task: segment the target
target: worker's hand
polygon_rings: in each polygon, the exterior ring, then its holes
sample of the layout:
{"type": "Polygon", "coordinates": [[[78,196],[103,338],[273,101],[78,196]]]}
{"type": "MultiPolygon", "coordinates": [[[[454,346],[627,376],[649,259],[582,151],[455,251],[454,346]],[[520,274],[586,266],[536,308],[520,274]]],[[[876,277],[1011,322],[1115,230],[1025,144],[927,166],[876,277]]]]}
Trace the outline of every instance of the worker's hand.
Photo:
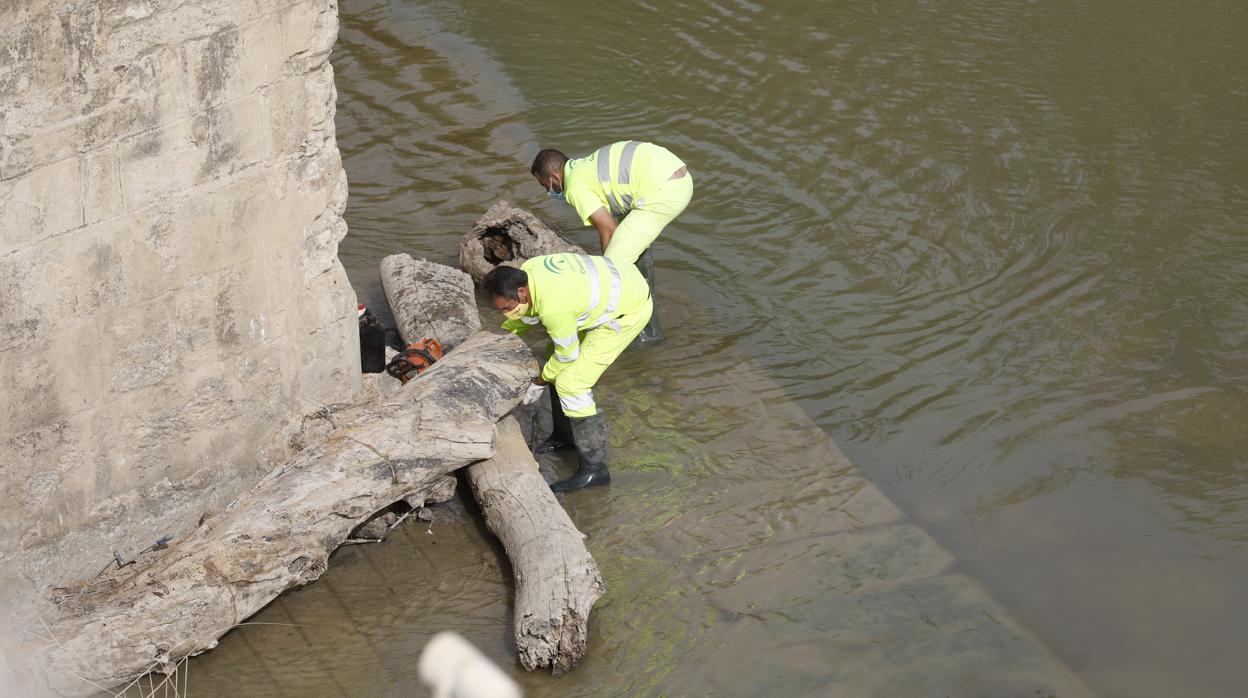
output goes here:
{"type": "Polygon", "coordinates": [[[541,385],[531,382],[522,401],[522,404],[527,406],[535,404],[542,396],[545,391],[545,384],[541,385]]]}

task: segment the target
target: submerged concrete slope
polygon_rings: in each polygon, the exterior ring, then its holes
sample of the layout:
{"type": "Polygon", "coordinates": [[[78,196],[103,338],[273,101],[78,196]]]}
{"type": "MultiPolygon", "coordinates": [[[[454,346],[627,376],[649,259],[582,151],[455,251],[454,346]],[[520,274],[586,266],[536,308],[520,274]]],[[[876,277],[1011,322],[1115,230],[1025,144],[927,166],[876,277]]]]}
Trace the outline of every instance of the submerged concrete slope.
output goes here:
{"type": "Polygon", "coordinates": [[[0,4],[0,200],[0,549],[0,588],[8,601],[27,599],[32,589],[98,572],[117,550],[128,558],[167,533],[179,534],[256,482],[268,470],[265,452],[290,416],[342,399],[360,384],[354,297],[337,257],[347,185],[334,138],[335,88],[328,58],[338,30],[335,1],[262,2],[258,0],[29,0],[0,4]]]}
{"type": "MultiPolygon", "coordinates": [[[[903,514],[762,370],[746,360],[729,383],[720,375],[679,379],[680,392],[697,398],[659,406],[642,388],[622,395],[614,415],[616,460],[625,476],[613,480],[611,487],[655,506],[630,509],[628,516],[647,522],[662,520],[656,529],[640,535],[634,550],[595,551],[609,585],[621,566],[644,569],[652,558],[680,558],[684,564],[652,577],[650,586],[667,584],[677,604],[644,610],[651,615],[689,613],[679,605],[702,600],[707,621],[688,637],[671,639],[671,653],[680,657],[679,671],[628,687],[635,692],[663,691],[672,695],[734,695],[744,686],[768,686],[767,695],[864,697],[975,696],[1039,696],[1089,698],[1092,694],[1082,680],[974,579],[959,571],[954,556],[903,514]],[[780,481],[804,483],[785,497],[767,502],[759,493],[781,491],[778,485],[722,469],[717,487],[698,490],[682,515],[667,519],[666,496],[646,496],[653,462],[681,462],[674,454],[689,443],[681,430],[699,422],[722,430],[707,446],[695,446],[698,456],[723,468],[767,442],[768,464],[780,481]],[[749,428],[723,428],[747,414],[749,428]],[[725,503],[758,501],[749,512],[725,503]],[[660,416],[685,414],[679,423],[660,416]],[[753,517],[766,525],[742,525],[753,517]],[[722,421],[699,420],[715,413],[722,421]]],[[[612,614],[630,612],[609,604],[599,613],[613,623],[612,614]]]]}

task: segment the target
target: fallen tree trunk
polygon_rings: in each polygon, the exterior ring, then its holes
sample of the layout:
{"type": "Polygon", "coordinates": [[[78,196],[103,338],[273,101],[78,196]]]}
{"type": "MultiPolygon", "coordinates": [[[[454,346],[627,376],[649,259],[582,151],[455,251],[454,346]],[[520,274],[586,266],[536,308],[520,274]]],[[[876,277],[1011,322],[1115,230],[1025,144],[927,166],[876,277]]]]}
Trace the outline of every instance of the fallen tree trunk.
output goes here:
{"type": "Polygon", "coordinates": [[[434,484],[452,470],[493,455],[497,422],[517,404],[537,366],[528,348],[514,336],[477,333],[389,399],[336,428],[325,441],[301,451],[228,506],[225,511],[155,556],[97,579],[53,591],[58,617],[39,631],[42,647],[33,647],[48,684],[64,694],[78,695],[127,682],[147,672],[171,669],[180,658],[215,647],[218,638],[287,589],[313,581],[325,571],[330,554],[362,520],[396,500],[434,484]]]}
{"type": "MultiPolygon", "coordinates": [[[[437,339],[445,352],[449,352],[482,327],[475,303],[473,281],[468,275],[454,268],[401,253],[384,257],[379,266],[382,285],[402,342],[408,344],[431,338],[437,339]]],[[[383,510],[357,527],[348,542],[382,542],[401,518],[393,512],[383,510]]],[[[439,486],[412,493],[402,499],[411,510],[420,510],[425,504],[449,501],[454,495],[456,476],[448,475],[439,486]]],[[[385,373],[370,374],[379,393],[392,392],[400,388],[402,383],[385,373]]],[[[386,363],[398,353],[387,346],[386,363]]]]}
{"type": "Polygon", "coordinates": [[[495,455],[466,469],[475,497],[485,515],[488,528],[500,539],[511,561],[515,583],[514,636],[522,665],[529,670],[548,666],[556,677],[564,674],[577,664],[586,652],[588,616],[593,605],[605,592],[599,569],[583,543],[583,534],[577,529],[542,477],[514,416],[499,422],[495,455]]]}
{"type": "Polygon", "coordinates": [[[381,282],[388,302],[396,320],[397,328],[405,343],[414,343],[426,338],[438,339],[445,351],[449,351],[481,328],[473,291],[473,281],[467,274],[448,266],[414,258],[406,254],[386,256],[380,263],[381,282]]]}
{"type": "MultiPolygon", "coordinates": [[[[485,515],[488,527],[501,540],[512,564],[516,592],[513,631],[521,663],[528,671],[548,666],[554,675],[563,675],[580,661],[586,652],[588,613],[603,593],[603,583],[598,568],[582,542],[582,537],[543,479],[514,417],[499,422],[499,438],[495,456],[467,468],[468,481],[485,515]]],[[[418,292],[434,299],[428,302],[448,311],[442,323],[468,323],[463,314],[471,311],[471,321],[480,325],[470,282],[467,286],[445,283],[418,292]]],[[[542,239],[547,246],[556,235],[543,226],[539,230],[528,227],[541,224],[533,215],[502,202],[477,221],[510,221],[509,230],[531,242],[542,239]]],[[[412,265],[420,265],[422,277],[447,277],[443,266],[398,255],[384,259],[381,268],[383,283],[402,288],[413,274],[412,265]]],[[[391,308],[406,343],[425,336],[442,337],[432,333],[418,304],[392,304],[391,308]]],[[[410,298],[417,297],[415,291],[405,294],[410,298]]],[[[530,246],[529,252],[543,253],[530,246]]]]}
{"type": "Polygon", "coordinates": [[[479,283],[495,266],[506,265],[518,267],[527,259],[542,255],[563,252],[585,253],[582,248],[564,238],[554,229],[529,211],[515,206],[506,201],[499,201],[477,220],[461,241],[459,255],[460,267],[479,283]]]}

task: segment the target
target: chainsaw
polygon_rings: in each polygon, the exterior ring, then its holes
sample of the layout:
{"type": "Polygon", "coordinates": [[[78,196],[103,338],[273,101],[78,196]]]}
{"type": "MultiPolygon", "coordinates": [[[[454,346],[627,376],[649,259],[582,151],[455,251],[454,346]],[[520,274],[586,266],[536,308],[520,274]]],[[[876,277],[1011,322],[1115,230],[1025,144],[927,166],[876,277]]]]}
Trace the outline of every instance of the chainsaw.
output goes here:
{"type": "Polygon", "coordinates": [[[386,364],[385,371],[390,375],[405,384],[425,371],[444,355],[441,344],[435,339],[427,339],[411,344],[386,364]]]}

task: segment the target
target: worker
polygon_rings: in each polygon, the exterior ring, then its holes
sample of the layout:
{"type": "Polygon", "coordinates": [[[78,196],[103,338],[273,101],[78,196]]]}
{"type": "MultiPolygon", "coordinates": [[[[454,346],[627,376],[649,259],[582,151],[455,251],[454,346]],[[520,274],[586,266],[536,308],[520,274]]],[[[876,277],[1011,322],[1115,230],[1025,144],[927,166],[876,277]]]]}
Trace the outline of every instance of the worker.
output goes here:
{"type": "Polygon", "coordinates": [[[574,445],[580,464],[573,477],[552,484],[552,491],[561,492],[610,483],[607,461],[607,421],[596,405],[593,388],[605,370],[644,328],[654,308],[649,289],[639,270],[633,264],[618,264],[610,258],[569,253],[532,257],[518,268],[503,265],[492,270],[482,282],[493,306],[507,317],[501,327],[521,336],[540,323],[551,338],[552,348],[540,374],[533,379],[524,402],[536,402],[549,384],[554,427],[551,435],[534,449],[539,454],[574,445]]]}
{"type": "MultiPolygon", "coordinates": [[[[556,149],[543,149],[536,155],[530,172],[550,196],[572,205],[584,224],[597,230],[603,255],[620,264],[633,264],[639,268],[653,292],[654,286],[654,260],[649,248],[665,227],[686,209],[691,199],[693,190],[692,176],[684,163],[667,149],[654,144],[636,141],[622,141],[601,147],[586,157],[571,159],[556,149]]],[[[663,338],[656,312],[639,337],[642,342],[657,342],[663,338]]]]}

